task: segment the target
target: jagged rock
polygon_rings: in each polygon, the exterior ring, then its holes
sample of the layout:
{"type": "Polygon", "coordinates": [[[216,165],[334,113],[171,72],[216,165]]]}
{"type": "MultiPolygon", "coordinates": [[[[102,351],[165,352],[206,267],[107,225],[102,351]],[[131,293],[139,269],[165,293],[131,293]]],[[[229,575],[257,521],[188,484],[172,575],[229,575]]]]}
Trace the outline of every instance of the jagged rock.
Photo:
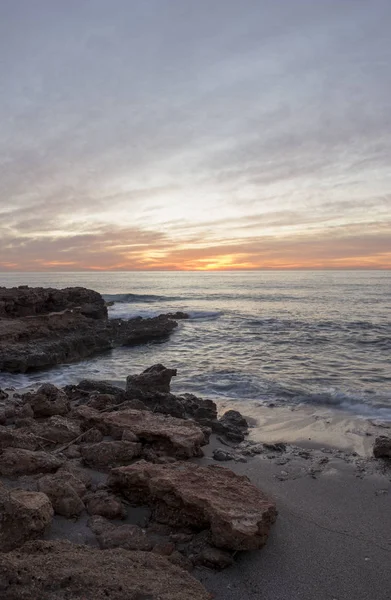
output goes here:
{"type": "Polygon", "coordinates": [[[100,295],[94,292],[80,288],[70,288],[66,294],[61,297],[63,290],[52,290],[52,298],[47,302],[46,291],[41,289],[29,289],[23,293],[26,301],[20,302],[20,292],[16,289],[7,290],[3,288],[0,291],[0,371],[19,372],[43,368],[62,363],[83,359],[99,352],[106,351],[118,346],[142,344],[152,340],[166,338],[177,326],[177,322],[163,314],[149,319],[136,318],[127,320],[119,319],[108,319],[106,306],[100,295]],[[86,298],[91,298],[91,302],[83,302],[86,298]],[[2,302],[1,297],[7,297],[2,302]]]}
{"type": "Polygon", "coordinates": [[[117,403],[116,396],[110,394],[92,393],[86,405],[100,411],[107,410],[112,407],[114,407],[117,403]]]}
{"type": "Polygon", "coordinates": [[[375,441],[373,448],[373,453],[376,458],[391,458],[391,438],[387,436],[378,436],[375,441]]]}
{"type": "Polygon", "coordinates": [[[28,540],[33,539],[43,534],[47,526],[51,523],[53,515],[53,510],[49,498],[43,493],[29,491],[18,489],[8,489],[0,483],[0,552],[7,552],[23,544],[28,540]]]}
{"type": "Polygon", "coordinates": [[[36,393],[28,393],[24,395],[25,401],[29,403],[33,411],[35,417],[50,417],[54,415],[66,415],[70,409],[70,405],[66,394],[55,386],[49,383],[46,383],[41,386],[36,393]]]}
{"type": "Polygon", "coordinates": [[[62,465],[63,461],[55,456],[42,451],[31,451],[26,449],[16,448],[7,448],[0,452],[0,475],[12,477],[22,475],[29,475],[56,471],[62,465]]]}
{"type": "Polygon", "coordinates": [[[134,389],[139,390],[142,392],[157,392],[170,393],[170,383],[173,376],[176,376],[178,370],[174,369],[169,369],[160,364],[156,364],[144,370],[141,374],[128,376],[126,382],[126,388],[127,392],[134,389]]]}
{"type": "Polygon", "coordinates": [[[95,318],[102,318],[107,316],[107,309],[104,301],[100,294],[92,290],[80,287],[66,288],[61,290],[50,288],[31,288],[27,286],[21,286],[17,288],[0,288],[0,317],[5,318],[14,318],[47,314],[47,313],[64,311],[66,309],[78,308],[82,314],[87,313],[95,318]]]}
{"type": "Polygon", "coordinates": [[[62,444],[66,444],[80,436],[81,430],[78,423],[66,417],[58,415],[55,415],[43,421],[35,421],[30,429],[32,433],[42,438],[40,443],[45,443],[45,441],[50,444],[51,441],[53,445],[62,444]]]}
{"type": "Polygon", "coordinates": [[[274,452],[285,452],[286,450],[286,444],[282,442],[278,442],[276,443],[263,443],[263,446],[266,450],[274,452]]]}
{"type": "Polygon", "coordinates": [[[126,517],[126,511],[121,501],[113,495],[104,490],[99,490],[89,494],[87,494],[84,498],[88,513],[93,516],[94,515],[101,516],[107,519],[122,519],[126,517]]]}
{"type": "Polygon", "coordinates": [[[181,568],[182,569],[190,572],[193,568],[193,564],[191,560],[184,556],[181,552],[177,551],[174,551],[168,558],[169,562],[181,568]]]}
{"type": "Polygon", "coordinates": [[[30,542],[17,552],[0,556],[0,593],[2,600],[59,600],[63,598],[82,598],[86,600],[158,600],[211,600],[211,596],[201,584],[185,571],[173,565],[165,558],[156,554],[147,552],[133,552],[121,549],[103,550],[58,541],[54,542],[30,542]]]}
{"type": "Polygon", "coordinates": [[[275,504],[251,483],[247,477],[239,476],[227,469],[217,466],[199,466],[193,463],[179,462],[168,465],[158,465],[141,461],[133,465],[112,469],[107,484],[116,492],[121,493],[133,503],[150,504],[156,520],[178,526],[189,526],[199,530],[211,528],[213,545],[234,550],[258,549],[266,543],[270,528],[276,517],[277,513],[275,504]]]}
{"type": "Polygon", "coordinates": [[[248,425],[246,419],[237,411],[233,410],[229,410],[222,416],[214,426],[214,431],[218,432],[222,434],[227,437],[231,441],[239,443],[243,441],[248,431],[248,425]]]}
{"type": "Polygon", "coordinates": [[[19,448],[31,450],[35,450],[40,447],[40,442],[33,433],[25,432],[7,427],[0,426],[0,450],[10,447],[15,448],[19,448]]]}
{"type": "Polygon", "coordinates": [[[81,446],[81,453],[84,463],[91,468],[97,468],[97,469],[109,467],[126,465],[130,463],[135,457],[140,456],[142,448],[141,444],[125,441],[103,441],[98,443],[85,445],[81,446]]]}
{"type": "Polygon", "coordinates": [[[181,458],[189,458],[195,456],[202,456],[201,446],[207,443],[204,433],[194,422],[154,413],[147,411],[139,411],[131,409],[100,415],[101,423],[109,434],[118,432],[131,431],[144,443],[150,443],[154,449],[181,458]]]}
{"type": "Polygon", "coordinates": [[[80,498],[86,492],[86,488],[84,484],[70,473],[63,472],[55,475],[48,475],[40,479],[38,483],[38,489],[49,497],[55,513],[63,516],[67,518],[76,517],[80,515],[85,508],[84,504],[80,498]]]}
{"type": "Polygon", "coordinates": [[[122,548],[129,550],[134,550],[149,551],[153,549],[153,544],[143,529],[137,525],[131,524],[126,524],[118,526],[112,524],[101,517],[92,517],[89,521],[89,526],[95,534],[101,549],[122,548]]]}

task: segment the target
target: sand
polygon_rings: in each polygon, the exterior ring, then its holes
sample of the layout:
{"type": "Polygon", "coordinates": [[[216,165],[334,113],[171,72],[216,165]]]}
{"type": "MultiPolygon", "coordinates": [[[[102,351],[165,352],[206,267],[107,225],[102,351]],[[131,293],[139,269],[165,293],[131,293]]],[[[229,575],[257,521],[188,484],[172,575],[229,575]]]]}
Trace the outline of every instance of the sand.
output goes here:
{"type": "MultiPolygon", "coordinates": [[[[247,475],[260,488],[276,499],[279,515],[267,544],[261,551],[237,555],[235,566],[219,573],[203,570],[194,573],[218,600],[389,600],[391,595],[391,467],[380,461],[360,459],[358,464],[345,453],[339,453],[325,448],[323,452],[318,449],[308,452],[310,457],[293,456],[287,465],[278,464],[281,458],[254,457],[244,464],[230,462],[225,464],[238,473],[247,475]],[[320,471],[314,472],[311,465],[321,456],[328,459],[320,471]]],[[[205,462],[210,462],[215,440],[206,450],[205,462]]]]}

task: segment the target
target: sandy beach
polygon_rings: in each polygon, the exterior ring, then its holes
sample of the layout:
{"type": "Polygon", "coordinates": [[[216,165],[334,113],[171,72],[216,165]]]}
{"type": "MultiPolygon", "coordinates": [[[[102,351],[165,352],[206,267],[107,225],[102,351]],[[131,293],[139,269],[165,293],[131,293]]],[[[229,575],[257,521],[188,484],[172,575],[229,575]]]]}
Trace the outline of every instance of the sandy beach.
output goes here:
{"type": "MultiPolygon", "coordinates": [[[[216,600],[343,600],[386,600],[390,597],[391,581],[390,561],[391,557],[391,467],[366,458],[359,469],[336,451],[324,452],[313,450],[308,452],[309,458],[293,457],[287,466],[278,464],[282,459],[254,457],[247,464],[229,462],[229,467],[238,473],[247,475],[252,482],[274,498],[277,504],[279,515],[266,546],[261,551],[238,555],[234,566],[223,572],[199,571],[195,574],[214,595],[216,600]],[[320,457],[329,459],[323,469],[313,474],[308,464],[320,457]]],[[[213,448],[213,443],[205,449],[205,462],[209,462],[213,448]]]]}

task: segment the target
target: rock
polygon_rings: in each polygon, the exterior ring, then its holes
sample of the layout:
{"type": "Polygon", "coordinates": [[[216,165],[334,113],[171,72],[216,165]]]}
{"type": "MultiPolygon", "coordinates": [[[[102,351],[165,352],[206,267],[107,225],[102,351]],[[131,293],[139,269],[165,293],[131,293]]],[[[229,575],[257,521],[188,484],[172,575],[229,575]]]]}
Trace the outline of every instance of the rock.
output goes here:
{"type": "Polygon", "coordinates": [[[66,444],[80,436],[81,432],[80,425],[76,422],[66,417],[58,415],[55,415],[43,421],[35,421],[30,429],[36,435],[42,438],[41,443],[46,441],[50,444],[51,441],[53,445],[62,444],[66,444]]]}
{"type": "Polygon", "coordinates": [[[175,565],[184,570],[189,571],[189,572],[193,570],[193,563],[179,551],[174,551],[168,558],[169,562],[170,562],[175,565]]]}
{"type": "Polygon", "coordinates": [[[215,546],[236,550],[243,550],[260,548],[266,543],[270,528],[277,516],[276,505],[253,485],[247,477],[239,476],[227,469],[217,466],[199,466],[193,463],[179,462],[168,465],[157,465],[141,461],[130,466],[113,469],[109,475],[108,484],[115,492],[121,493],[133,503],[151,505],[156,521],[169,523],[174,526],[185,526],[201,530],[210,528],[212,533],[212,541],[215,546]]]}
{"type": "Polygon", "coordinates": [[[234,561],[232,555],[227,552],[217,548],[209,547],[205,548],[197,558],[197,563],[210,568],[215,569],[221,570],[233,565],[234,561]]]}
{"type": "Polygon", "coordinates": [[[107,318],[107,309],[101,296],[95,292],[81,288],[71,288],[63,295],[64,290],[52,290],[50,299],[45,290],[30,288],[21,295],[16,288],[9,290],[0,288],[0,371],[19,372],[44,368],[58,364],[84,359],[97,353],[109,350],[117,346],[142,344],[152,340],[166,338],[177,326],[177,322],[164,314],[148,319],[136,318],[127,320],[107,318]],[[84,302],[89,297],[91,301],[84,302]]]}
{"type": "Polygon", "coordinates": [[[26,449],[14,448],[7,448],[0,453],[0,475],[7,477],[12,477],[22,475],[30,475],[40,473],[44,473],[56,471],[64,462],[52,454],[41,451],[31,451],[26,449]]]}
{"type": "Polygon", "coordinates": [[[97,428],[92,428],[85,432],[83,436],[79,439],[78,439],[76,443],[78,444],[91,443],[98,443],[102,441],[104,436],[103,435],[97,428]]]}
{"type": "Polygon", "coordinates": [[[49,497],[55,513],[67,518],[78,517],[84,511],[85,507],[80,497],[86,490],[84,484],[69,473],[59,473],[61,474],[49,475],[42,478],[38,481],[38,489],[49,497]]]}
{"type": "Polygon", "coordinates": [[[241,414],[237,411],[233,410],[228,410],[214,425],[214,431],[215,431],[224,435],[231,441],[239,443],[243,441],[248,431],[248,426],[247,422],[241,414]]]}
{"type": "Polygon", "coordinates": [[[116,396],[110,394],[92,393],[89,398],[87,405],[100,411],[107,410],[114,407],[118,403],[116,400],[116,396]]]}
{"type": "Polygon", "coordinates": [[[53,511],[49,498],[43,493],[29,491],[18,489],[8,489],[0,483],[0,552],[7,552],[23,544],[28,540],[33,539],[41,535],[52,521],[53,511]]]}
{"type": "Polygon", "coordinates": [[[66,415],[70,409],[69,401],[65,393],[52,384],[46,383],[41,386],[36,393],[28,393],[24,395],[24,400],[30,404],[35,417],[50,417],[54,415],[66,415]]]}
{"type": "Polygon", "coordinates": [[[142,442],[151,444],[154,450],[181,458],[189,458],[195,456],[202,456],[201,446],[205,445],[208,441],[203,432],[194,422],[154,413],[147,411],[139,411],[130,409],[122,411],[99,415],[100,422],[108,433],[112,435],[118,432],[130,431],[136,435],[142,442]]]}
{"type": "MultiPolygon", "coordinates": [[[[263,443],[263,446],[266,450],[274,452],[285,452],[286,450],[286,444],[282,442],[278,442],[276,443],[263,443]]],[[[307,451],[302,451],[301,456],[304,457],[305,452],[307,451]]],[[[306,456],[306,458],[308,457],[310,456],[306,456]]]]}
{"type": "Polygon", "coordinates": [[[101,550],[85,546],[79,546],[66,542],[37,542],[30,542],[18,552],[10,553],[0,557],[0,593],[2,600],[54,600],[79,598],[85,600],[163,600],[210,600],[211,596],[205,591],[204,587],[187,572],[173,565],[165,558],[156,554],[147,552],[133,552],[121,549],[101,550]]]}
{"type": "Polygon", "coordinates": [[[175,545],[171,542],[161,542],[154,545],[152,551],[163,556],[169,556],[173,553],[175,549],[175,545]]]}
{"type": "Polygon", "coordinates": [[[85,445],[81,447],[81,455],[85,464],[90,467],[99,469],[109,467],[126,465],[133,461],[135,457],[140,456],[142,448],[141,444],[132,442],[122,441],[105,441],[97,443],[85,445]]]}
{"type": "Polygon", "coordinates": [[[225,461],[229,461],[234,460],[235,456],[235,455],[231,453],[220,448],[213,450],[213,456],[214,460],[223,462],[225,461]]]}
{"type": "Polygon", "coordinates": [[[40,445],[39,441],[34,434],[7,427],[0,426],[0,450],[4,450],[6,448],[20,448],[30,450],[36,450],[40,445]]]}
{"type": "Polygon", "coordinates": [[[121,501],[111,494],[104,490],[99,490],[89,494],[84,499],[88,513],[93,516],[94,515],[101,516],[107,519],[122,519],[126,517],[126,511],[121,501]]]}
{"type": "Polygon", "coordinates": [[[30,288],[26,286],[15,288],[0,288],[0,317],[5,318],[17,318],[29,316],[34,316],[63,311],[66,309],[79,308],[80,312],[88,313],[96,318],[100,318],[107,317],[107,309],[101,295],[94,291],[79,287],[67,288],[60,290],[49,288],[30,288]]]}
{"type": "Polygon", "coordinates": [[[131,524],[127,524],[116,526],[99,517],[92,517],[89,521],[89,526],[97,537],[98,543],[102,549],[118,548],[119,547],[129,550],[135,550],[148,551],[152,550],[153,545],[151,541],[147,536],[145,530],[141,529],[138,525],[131,524]]]}
{"type": "Polygon", "coordinates": [[[176,376],[178,370],[174,369],[169,369],[160,364],[156,364],[144,370],[141,374],[128,376],[126,380],[126,389],[128,393],[131,390],[139,390],[142,392],[155,392],[170,393],[170,383],[173,376],[176,376]]]}
{"type": "Polygon", "coordinates": [[[376,458],[391,458],[391,438],[383,435],[376,437],[375,442],[373,448],[373,453],[376,458]]]}

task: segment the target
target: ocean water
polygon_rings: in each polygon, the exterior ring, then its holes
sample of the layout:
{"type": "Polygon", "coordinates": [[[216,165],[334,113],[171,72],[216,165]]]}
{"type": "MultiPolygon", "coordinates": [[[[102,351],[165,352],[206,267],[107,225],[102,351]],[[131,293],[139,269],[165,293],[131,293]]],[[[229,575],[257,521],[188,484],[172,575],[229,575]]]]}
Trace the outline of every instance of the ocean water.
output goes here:
{"type": "Polygon", "coordinates": [[[192,315],[189,320],[180,322],[179,327],[169,340],[133,348],[120,348],[80,363],[59,367],[43,372],[17,376],[0,373],[0,387],[11,385],[19,387],[40,381],[50,381],[62,385],[88,377],[123,382],[127,376],[158,362],[178,369],[178,375],[173,384],[173,391],[178,393],[187,391],[204,397],[236,401],[253,401],[260,404],[300,404],[333,406],[367,417],[391,420],[391,271],[297,271],[293,272],[267,271],[235,272],[109,272],[0,274],[0,286],[24,285],[61,287],[80,285],[97,290],[115,304],[109,310],[111,317],[153,316],[161,313],[182,310],[192,315]]]}

